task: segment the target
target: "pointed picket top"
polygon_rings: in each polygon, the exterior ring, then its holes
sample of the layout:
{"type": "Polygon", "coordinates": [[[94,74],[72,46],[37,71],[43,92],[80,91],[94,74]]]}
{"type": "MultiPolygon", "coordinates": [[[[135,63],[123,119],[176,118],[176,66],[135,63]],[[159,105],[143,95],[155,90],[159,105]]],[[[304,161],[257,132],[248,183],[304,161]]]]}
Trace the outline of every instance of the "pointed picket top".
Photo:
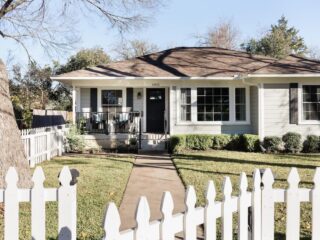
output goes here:
{"type": "Polygon", "coordinates": [[[103,226],[105,233],[105,239],[111,240],[114,239],[118,239],[119,235],[121,222],[119,213],[117,208],[115,204],[113,203],[109,203],[107,207],[103,224],[103,226]]]}
{"type": "Polygon", "coordinates": [[[223,193],[225,197],[227,197],[231,195],[232,191],[232,184],[230,178],[231,177],[226,177],[224,178],[223,189],[223,193]]]}
{"type": "Polygon", "coordinates": [[[136,220],[139,227],[139,224],[149,223],[150,217],[150,210],[148,202],[146,197],[145,196],[141,196],[143,197],[140,197],[138,205],[136,212],[136,220]]]}
{"type": "Polygon", "coordinates": [[[259,169],[255,169],[253,179],[254,190],[260,189],[261,187],[261,176],[260,171],[259,169]]]}
{"type": "Polygon", "coordinates": [[[39,165],[35,170],[32,177],[32,181],[34,182],[34,186],[43,186],[44,180],[45,180],[45,176],[43,170],[39,165]]]}
{"type": "Polygon", "coordinates": [[[163,193],[163,195],[161,203],[161,211],[164,217],[168,216],[172,216],[172,213],[174,209],[174,204],[172,196],[170,192],[167,191],[163,193]]]}
{"type": "Polygon", "coordinates": [[[317,167],[315,171],[315,173],[313,179],[314,184],[314,188],[316,188],[320,187],[320,167],[317,167]]]}
{"type": "Polygon", "coordinates": [[[17,183],[19,179],[18,176],[16,169],[14,167],[10,167],[7,172],[5,179],[7,185],[7,189],[10,186],[17,186],[17,183]]]}
{"type": "Polygon", "coordinates": [[[247,177],[245,173],[246,172],[242,172],[240,175],[240,187],[239,185],[240,194],[245,193],[247,190],[248,186],[248,182],[247,177]]]}
{"type": "Polygon", "coordinates": [[[59,180],[62,186],[69,186],[72,179],[72,176],[68,166],[64,166],[61,171],[59,175],[59,180]]]}
{"type": "Polygon", "coordinates": [[[262,182],[264,185],[264,187],[271,186],[271,188],[274,182],[274,177],[272,172],[270,168],[267,168],[264,173],[262,178],[262,182]]]}
{"type": "Polygon", "coordinates": [[[196,194],[195,190],[193,186],[188,186],[186,193],[186,196],[185,203],[187,207],[187,210],[192,209],[195,207],[196,202],[197,198],[196,199],[196,194]]]}
{"type": "Polygon", "coordinates": [[[208,183],[206,193],[206,199],[207,205],[213,204],[215,200],[216,196],[216,191],[214,183],[211,179],[208,183]]]}
{"type": "Polygon", "coordinates": [[[288,181],[289,187],[289,188],[294,187],[298,187],[299,181],[300,183],[300,178],[299,174],[297,170],[297,168],[293,167],[292,169],[291,167],[290,173],[289,173],[287,181],[288,181]]]}

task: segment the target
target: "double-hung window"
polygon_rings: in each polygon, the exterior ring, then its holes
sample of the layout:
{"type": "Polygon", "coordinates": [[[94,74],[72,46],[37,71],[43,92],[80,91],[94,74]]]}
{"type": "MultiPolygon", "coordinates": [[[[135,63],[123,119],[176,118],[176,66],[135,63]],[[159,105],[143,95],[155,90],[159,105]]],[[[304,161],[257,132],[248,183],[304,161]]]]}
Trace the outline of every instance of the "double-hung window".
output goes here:
{"type": "Polygon", "coordinates": [[[304,85],[302,89],[302,93],[303,109],[303,120],[309,120],[320,121],[320,85],[304,85]]]}
{"type": "Polygon", "coordinates": [[[229,110],[230,106],[229,99],[229,88],[197,88],[197,121],[229,121],[229,110]]]}
{"type": "Polygon", "coordinates": [[[246,89],[244,88],[236,88],[235,91],[235,113],[236,121],[246,121],[246,89]]]}
{"type": "Polygon", "coordinates": [[[181,121],[191,121],[191,89],[189,88],[181,88],[180,91],[181,96],[180,99],[181,106],[180,108],[181,116],[181,121]]]}

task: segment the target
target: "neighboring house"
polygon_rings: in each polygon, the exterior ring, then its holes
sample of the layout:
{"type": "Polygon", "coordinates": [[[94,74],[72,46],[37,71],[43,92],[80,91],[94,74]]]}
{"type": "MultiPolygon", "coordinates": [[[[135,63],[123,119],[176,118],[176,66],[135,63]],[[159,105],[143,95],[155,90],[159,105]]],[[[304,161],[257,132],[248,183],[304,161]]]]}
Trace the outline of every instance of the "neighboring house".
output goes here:
{"type": "Polygon", "coordinates": [[[52,78],[73,87],[73,105],[74,121],[81,120],[89,132],[119,133],[136,132],[141,128],[142,136],[151,136],[146,133],[169,134],[201,133],[210,134],[240,134],[245,133],[258,134],[261,139],[265,136],[276,135],[280,136],[289,131],[297,132],[303,135],[312,134],[320,135],[320,62],[292,55],[283,60],[279,60],[263,56],[251,55],[244,52],[208,47],[201,48],[191,47],[180,47],[128,60],[66,73],[52,78]]]}

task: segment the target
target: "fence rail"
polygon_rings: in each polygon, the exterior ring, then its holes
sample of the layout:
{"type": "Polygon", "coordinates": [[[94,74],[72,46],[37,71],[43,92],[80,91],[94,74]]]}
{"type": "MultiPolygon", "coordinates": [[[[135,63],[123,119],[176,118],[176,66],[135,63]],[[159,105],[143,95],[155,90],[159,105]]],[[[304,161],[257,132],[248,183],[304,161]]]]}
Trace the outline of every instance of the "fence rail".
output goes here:
{"type": "Polygon", "coordinates": [[[65,136],[69,129],[67,125],[63,125],[59,126],[48,127],[28,129],[21,130],[21,138],[23,142],[26,156],[29,163],[30,167],[34,167],[37,164],[56,156],[61,156],[64,151],[65,136]]]}
{"type": "Polygon", "coordinates": [[[6,189],[0,189],[0,203],[4,203],[4,240],[19,240],[19,203],[24,202],[31,202],[31,229],[32,239],[37,240],[42,240],[46,239],[45,233],[46,227],[46,215],[45,211],[46,207],[46,202],[57,201],[58,203],[58,230],[57,234],[59,240],[76,240],[76,185],[71,185],[72,176],[69,168],[65,166],[60,173],[59,176],[60,188],[44,188],[43,184],[45,179],[43,171],[41,167],[37,167],[34,172],[32,179],[34,184],[32,189],[20,189],[17,187],[18,175],[16,171],[13,167],[9,168],[5,178],[6,184],[6,189]]]}
{"type": "Polygon", "coordinates": [[[150,211],[147,199],[141,196],[136,211],[136,217],[137,227],[119,232],[121,221],[120,216],[115,203],[110,203],[107,208],[104,221],[104,225],[105,235],[104,240],[114,239],[121,240],[142,240],[153,239],[174,240],[177,233],[183,232],[184,239],[189,240],[197,240],[197,226],[204,224],[204,233],[205,239],[212,240],[218,239],[231,240],[235,237],[233,225],[233,217],[234,213],[238,213],[237,229],[237,239],[242,240],[274,240],[274,206],[276,202],[285,202],[287,210],[286,239],[292,240],[296,240],[300,239],[300,202],[312,202],[312,240],[320,239],[320,230],[318,226],[320,222],[320,167],[315,170],[314,189],[298,188],[300,179],[296,168],[292,168],[288,177],[289,189],[274,189],[272,185],[274,181],[271,170],[267,168],[261,180],[260,170],[255,170],[252,192],[247,191],[248,183],[245,173],[240,174],[239,196],[232,196],[232,185],[229,177],[225,177],[223,188],[223,201],[216,201],[216,191],[213,181],[209,182],[206,193],[206,207],[196,207],[196,196],[194,188],[190,185],[187,189],[185,203],[187,211],[173,215],[174,204],[170,192],[165,192],[162,199],[161,210],[164,217],[160,220],[150,222],[150,211]],[[221,238],[218,238],[217,233],[216,222],[220,217],[222,225],[221,232],[221,238]],[[248,227],[248,217],[249,207],[252,211],[252,226],[248,227]]]}

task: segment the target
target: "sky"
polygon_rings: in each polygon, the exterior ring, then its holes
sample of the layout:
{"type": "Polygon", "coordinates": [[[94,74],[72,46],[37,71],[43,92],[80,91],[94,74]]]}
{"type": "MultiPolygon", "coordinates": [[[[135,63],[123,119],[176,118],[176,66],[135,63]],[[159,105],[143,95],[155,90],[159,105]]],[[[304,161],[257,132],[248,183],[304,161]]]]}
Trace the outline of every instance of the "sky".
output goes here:
{"type": "MultiPolygon", "coordinates": [[[[258,37],[262,32],[267,30],[271,24],[275,24],[279,18],[283,15],[289,20],[289,25],[295,27],[300,30],[300,35],[303,36],[307,45],[313,48],[320,48],[320,33],[319,29],[320,17],[319,11],[320,7],[320,0],[270,0],[266,1],[258,0],[179,0],[166,0],[163,6],[156,10],[150,23],[141,29],[125,35],[126,39],[141,39],[158,45],[160,49],[164,49],[176,46],[194,46],[198,41],[195,36],[206,32],[208,28],[213,27],[219,22],[223,20],[231,20],[241,33],[241,40],[245,41],[252,37],[258,37]]],[[[99,18],[90,17],[88,18],[79,18],[74,26],[78,33],[81,39],[70,52],[64,53],[59,56],[48,57],[42,48],[36,44],[32,44],[31,53],[34,59],[42,65],[49,64],[54,60],[59,60],[62,64],[66,61],[68,57],[82,48],[103,47],[108,54],[114,56],[114,51],[112,51],[120,40],[119,35],[116,30],[107,27],[105,21],[99,18]]],[[[24,65],[27,63],[26,55],[22,48],[17,45],[10,40],[0,39],[0,57],[6,61],[10,55],[14,57],[10,64],[17,63],[24,65]]]]}

